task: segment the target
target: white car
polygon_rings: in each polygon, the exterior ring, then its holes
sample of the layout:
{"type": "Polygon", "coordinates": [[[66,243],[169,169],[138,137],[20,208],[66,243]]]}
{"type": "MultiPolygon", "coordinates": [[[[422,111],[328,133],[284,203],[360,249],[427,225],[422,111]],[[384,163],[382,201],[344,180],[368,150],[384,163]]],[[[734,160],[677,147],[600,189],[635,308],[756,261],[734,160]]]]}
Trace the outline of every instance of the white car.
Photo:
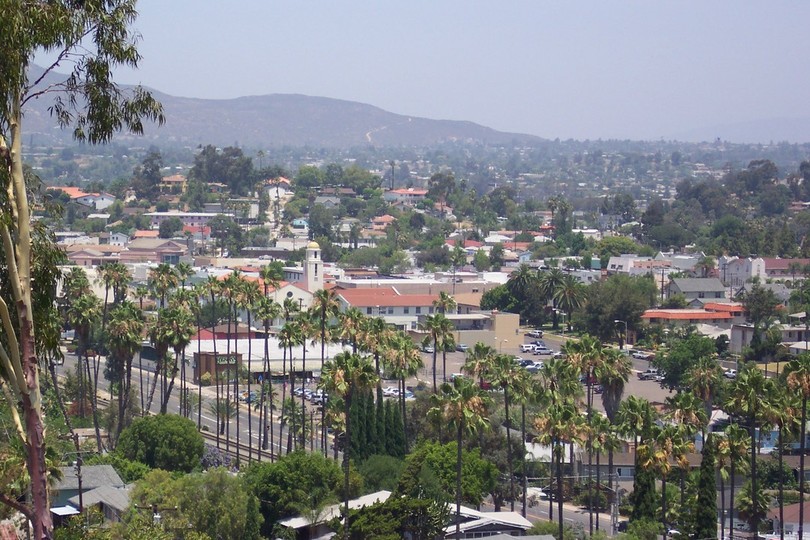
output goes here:
{"type": "Polygon", "coordinates": [[[520,344],[520,352],[524,353],[528,352],[532,352],[534,350],[534,346],[535,345],[523,343],[525,344],[520,344]]]}
{"type": "Polygon", "coordinates": [[[737,376],[737,370],[735,369],[727,369],[724,373],[724,377],[730,379],[735,379],[737,376]]]}

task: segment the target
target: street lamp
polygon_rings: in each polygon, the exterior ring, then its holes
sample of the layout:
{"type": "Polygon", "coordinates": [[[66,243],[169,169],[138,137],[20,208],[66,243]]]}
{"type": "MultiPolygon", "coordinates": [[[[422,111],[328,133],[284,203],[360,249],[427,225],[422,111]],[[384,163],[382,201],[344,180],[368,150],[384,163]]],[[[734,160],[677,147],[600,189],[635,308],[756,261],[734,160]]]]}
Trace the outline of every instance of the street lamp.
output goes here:
{"type": "Polygon", "coordinates": [[[628,331],[627,322],[623,320],[614,320],[615,325],[616,324],[620,323],[624,324],[624,339],[621,345],[620,350],[624,350],[624,344],[627,340],[628,331]]]}
{"type": "Polygon", "coordinates": [[[508,342],[508,339],[502,339],[500,342],[499,346],[498,351],[500,354],[502,351],[502,347],[504,343],[508,342]]]}

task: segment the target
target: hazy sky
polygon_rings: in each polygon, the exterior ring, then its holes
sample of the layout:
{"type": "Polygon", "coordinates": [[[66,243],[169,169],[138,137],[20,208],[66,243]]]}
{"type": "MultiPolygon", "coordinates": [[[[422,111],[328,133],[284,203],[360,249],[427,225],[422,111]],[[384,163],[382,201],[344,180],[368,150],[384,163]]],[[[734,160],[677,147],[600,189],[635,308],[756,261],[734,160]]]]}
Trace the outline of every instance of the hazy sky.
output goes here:
{"type": "Polygon", "coordinates": [[[682,139],[697,129],[774,118],[810,118],[810,70],[806,67],[810,56],[810,1],[784,1],[581,1],[332,0],[328,1],[212,0],[139,0],[136,27],[142,35],[140,71],[120,74],[120,82],[139,83],[173,95],[204,98],[225,98],[276,93],[296,93],[358,101],[396,113],[438,119],[470,120],[496,129],[556,138],[682,139]]]}

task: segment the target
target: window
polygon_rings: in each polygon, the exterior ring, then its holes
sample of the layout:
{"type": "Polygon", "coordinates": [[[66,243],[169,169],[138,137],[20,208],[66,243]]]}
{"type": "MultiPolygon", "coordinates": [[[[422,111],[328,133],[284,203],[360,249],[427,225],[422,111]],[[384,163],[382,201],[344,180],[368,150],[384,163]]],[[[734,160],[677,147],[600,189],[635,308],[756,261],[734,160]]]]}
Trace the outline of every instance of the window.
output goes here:
{"type": "Polygon", "coordinates": [[[366,314],[368,315],[372,315],[372,309],[371,307],[367,307],[366,310],[366,314]]]}
{"type": "Polygon", "coordinates": [[[317,262],[314,266],[314,274],[317,278],[318,274],[318,266],[317,262]]]}
{"type": "Polygon", "coordinates": [[[416,307],[415,310],[416,315],[421,314],[421,310],[422,308],[420,307],[416,307]]]}
{"type": "Polygon", "coordinates": [[[432,307],[427,308],[429,309],[429,314],[433,314],[434,312],[434,308],[432,307]]]}
{"type": "Polygon", "coordinates": [[[395,312],[394,311],[393,307],[388,307],[387,309],[387,313],[390,315],[391,315],[395,312]]]}
{"type": "Polygon", "coordinates": [[[404,307],[404,314],[409,314],[410,310],[410,308],[408,307],[404,307]]]}

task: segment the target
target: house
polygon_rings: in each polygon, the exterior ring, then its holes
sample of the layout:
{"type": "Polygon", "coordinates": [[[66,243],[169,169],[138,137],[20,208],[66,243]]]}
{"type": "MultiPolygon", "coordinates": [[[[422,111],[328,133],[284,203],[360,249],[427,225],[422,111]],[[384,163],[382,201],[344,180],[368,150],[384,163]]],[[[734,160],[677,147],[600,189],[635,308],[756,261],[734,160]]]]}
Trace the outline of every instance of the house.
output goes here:
{"type": "Polygon", "coordinates": [[[783,530],[786,535],[797,536],[800,526],[803,530],[807,530],[799,520],[801,504],[804,505],[803,511],[804,523],[810,523],[810,501],[805,501],[804,503],[797,503],[786,506],[782,509],[784,522],[780,522],[780,512],[778,506],[768,511],[768,518],[773,520],[773,530],[778,531],[783,530]]]}
{"type": "Polygon", "coordinates": [[[169,211],[165,212],[151,212],[143,214],[151,219],[150,223],[151,229],[159,229],[162,222],[172,218],[178,218],[184,226],[192,226],[196,227],[207,226],[211,220],[220,215],[224,215],[232,218],[233,214],[222,214],[210,212],[188,212],[169,211]]]}
{"type": "Polygon", "coordinates": [[[122,248],[118,246],[97,244],[87,245],[74,244],[74,245],[67,246],[66,250],[68,259],[72,264],[83,267],[94,267],[107,262],[114,262],[119,260],[119,256],[122,248]]]}
{"type": "Polygon", "coordinates": [[[124,250],[119,253],[119,261],[123,263],[151,262],[160,263],[165,263],[174,265],[179,263],[181,258],[186,256],[188,251],[186,244],[175,240],[156,238],[136,238],[130,242],[124,250]]]}
{"type": "Polygon", "coordinates": [[[397,219],[392,216],[385,213],[385,215],[372,218],[371,223],[372,230],[376,230],[383,231],[397,219]]]}
{"type": "Polygon", "coordinates": [[[345,311],[351,307],[358,309],[366,315],[383,317],[387,324],[395,326],[401,330],[416,330],[420,315],[434,314],[435,310],[433,302],[439,299],[439,294],[401,294],[395,287],[381,287],[377,288],[364,288],[342,289],[336,290],[341,311],[345,311]]]}
{"type": "Polygon", "coordinates": [[[182,194],[186,192],[187,184],[187,180],[185,176],[177,174],[163,177],[159,185],[160,192],[168,194],[182,194]]]}
{"type": "Polygon", "coordinates": [[[121,247],[125,247],[129,242],[130,238],[127,234],[118,232],[114,232],[109,234],[109,238],[108,240],[110,245],[121,247]]]}
{"type": "Polygon", "coordinates": [[[340,206],[340,198],[333,196],[329,196],[319,195],[314,200],[313,205],[320,205],[328,209],[332,209],[336,208],[340,206]]]}
{"type": "Polygon", "coordinates": [[[726,298],[726,289],[720,279],[716,278],[673,278],[668,285],[666,291],[667,298],[680,294],[684,296],[688,303],[694,300],[718,300],[726,298]]]}
{"type": "Polygon", "coordinates": [[[383,198],[386,202],[395,203],[402,203],[410,205],[414,205],[419,202],[424,200],[429,190],[413,188],[397,188],[399,189],[389,190],[383,194],[383,198]]]}
{"type": "MultiPolygon", "coordinates": [[[[279,521],[278,525],[285,528],[295,530],[295,538],[329,538],[333,533],[327,524],[334,519],[340,517],[343,504],[335,504],[325,508],[315,520],[305,516],[299,516],[286,519],[279,521]]],[[[357,510],[381,502],[385,502],[391,495],[390,491],[381,490],[349,501],[348,503],[350,510],[357,510]]]]}
{"type": "Polygon", "coordinates": [[[69,504],[77,508],[81,505],[83,509],[88,509],[94,507],[98,509],[106,522],[118,522],[122,521],[122,517],[129,507],[130,499],[130,493],[132,485],[119,486],[103,485],[82,493],[81,501],[79,495],[72,497],[68,500],[69,504]]]}
{"type": "Polygon", "coordinates": [[[789,259],[775,258],[763,258],[766,279],[783,281],[785,280],[804,279],[804,269],[810,265],[810,259],[788,258],[789,259]]]}
{"type": "Polygon", "coordinates": [[[47,190],[62,191],[70,197],[71,202],[99,211],[106,209],[113,204],[116,200],[114,196],[107,193],[88,193],[77,187],[61,186],[52,186],[47,190]]]}
{"type": "MultiPolygon", "coordinates": [[[[791,353],[796,354],[804,352],[807,343],[810,343],[810,334],[804,324],[797,324],[789,323],[786,319],[785,324],[775,327],[781,334],[781,342],[786,345],[791,353]]],[[[754,327],[750,323],[732,324],[729,348],[730,352],[737,354],[741,353],[744,348],[750,346],[754,333],[754,327]]]]}
{"type": "Polygon", "coordinates": [[[755,278],[759,278],[762,283],[766,278],[765,261],[761,258],[749,258],[725,257],[719,257],[720,277],[725,285],[732,288],[737,289],[755,278]]]}
{"type": "Polygon", "coordinates": [[[460,520],[459,535],[456,535],[456,521],[455,506],[451,504],[451,523],[444,530],[446,539],[461,539],[491,537],[498,535],[506,535],[510,537],[522,536],[533,524],[517,512],[481,512],[464,506],[460,507],[460,520]]]}
{"type": "Polygon", "coordinates": [[[76,497],[80,494],[80,483],[82,497],[87,492],[103,486],[117,488],[123,488],[125,484],[113,467],[109,465],[87,465],[81,467],[81,474],[79,478],[79,468],[72,466],[59,468],[62,476],[61,480],[57,480],[52,489],[52,506],[63,506],[68,503],[71,498],[76,497]]]}
{"type": "Polygon", "coordinates": [[[652,324],[679,326],[686,326],[700,324],[707,324],[730,329],[733,318],[732,314],[726,311],[711,311],[704,309],[649,309],[642,314],[641,318],[652,324]]]}

